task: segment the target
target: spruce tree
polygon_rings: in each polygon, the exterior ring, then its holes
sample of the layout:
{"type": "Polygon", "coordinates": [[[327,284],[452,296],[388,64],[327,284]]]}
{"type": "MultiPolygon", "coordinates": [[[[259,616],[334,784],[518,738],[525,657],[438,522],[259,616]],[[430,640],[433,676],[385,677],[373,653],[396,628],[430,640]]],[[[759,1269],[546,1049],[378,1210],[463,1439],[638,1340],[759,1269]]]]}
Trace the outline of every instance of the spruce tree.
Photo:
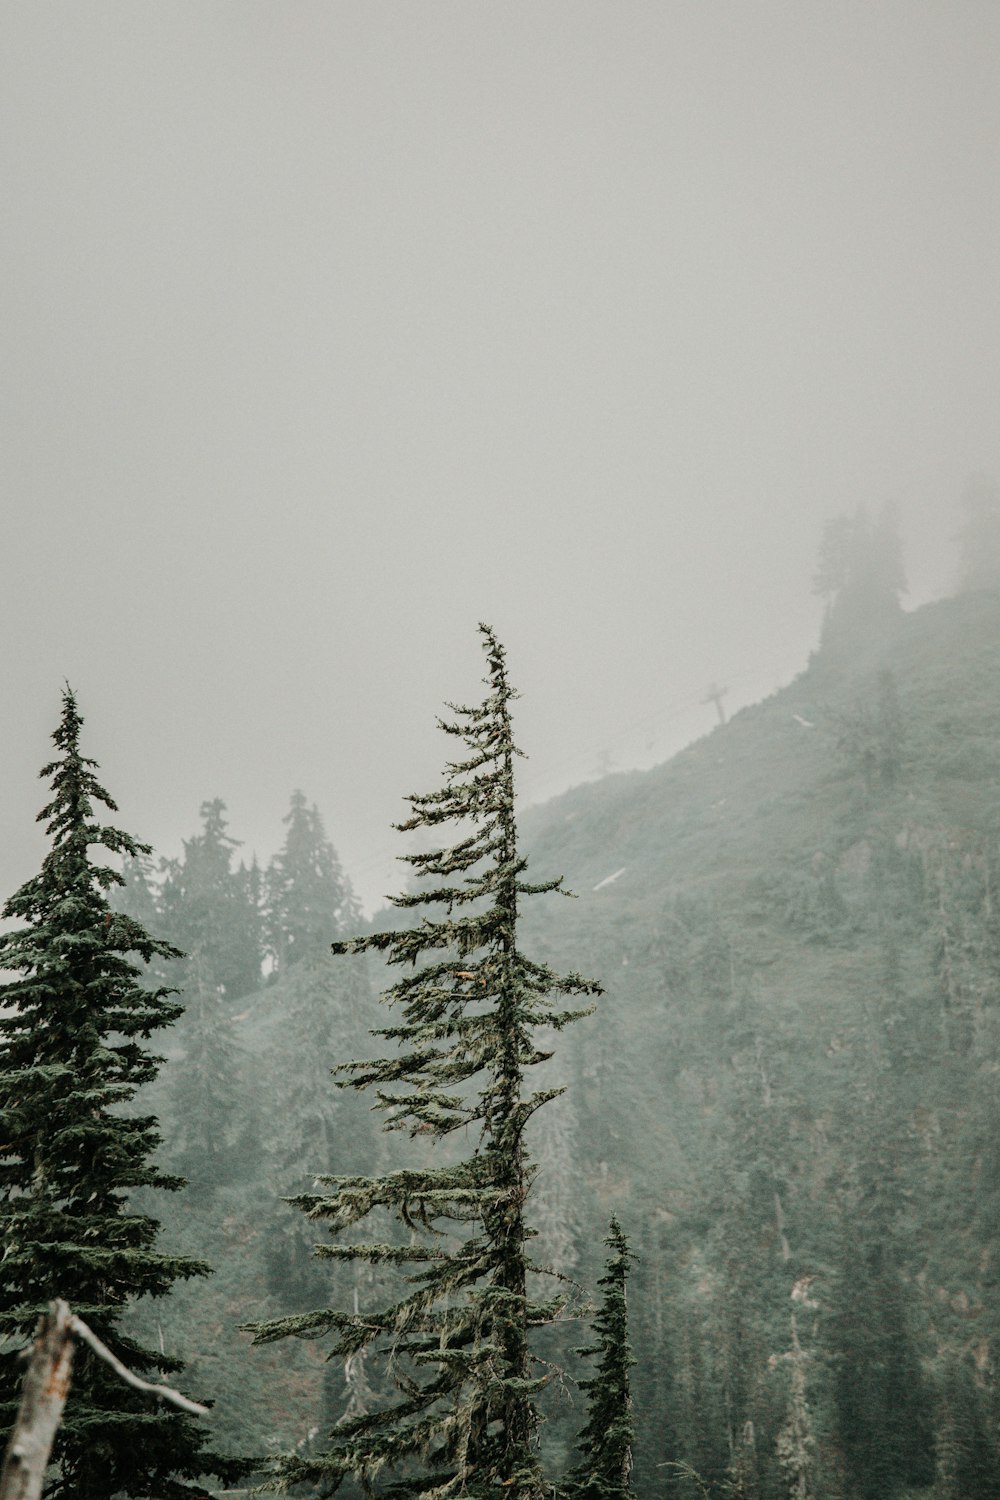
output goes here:
{"type": "Polygon", "coordinates": [[[234,870],[232,862],[241,842],[229,835],[225,801],[215,797],[200,806],[201,832],[184,841],[184,859],[165,862],[160,892],[163,925],[170,937],[188,956],[175,981],[181,989],[187,990],[189,971],[199,970],[202,983],[228,1003],[257,991],[261,981],[262,940],[259,895],[259,872],[240,863],[234,870]]]}
{"type": "MultiPolygon", "coordinates": [[[[372,996],[363,957],[347,963],[334,957],[328,949],[304,954],[278,977],[267,993],[280,1019],[280,1030],[270,1051],[269,1076],[275,1095],[283,1100],[280,1113],[270,1121],[267,1136],[268,1175],[278,1193],[310,1192],[318,1175],[370,1168],[378,1155],[371,1114],[361,1097],[343,1098],[330,1085],[331,1058],[356,1056],[369,1022],[372,996]]],[[[314,1233],[301,1214],[285,1205],[263,1229],[269,1288],[285,1311],[306,1310],[332,1294],[329,1270],[312,1256],[314,1233]]],[[[348,1267],[339,1282],[342,1289],[352,1278],[348,1267]]]]}
{"type": "Polygon", "coordinates": [[[873,523],[863,505],[852,515],[839,515],[825,527],[814,584],[815,590],[827,602],[821,640],[823,648],[847,648],[866,637],[877,636],[893,625],[900,613],[900,595],[907,590],[895,510],[886,506],[873,523]]]}
{"type": "Polygon", "coordinates": [[[398,827],[406,831],[458,824],[457,843],[404,857],[432,887],[394,898],[398,909],[426,908],[415,926],[334,944],[337,953],[378,952],[405,971],[381,998],[400,1013],[398,1022],[375,1033],[396,1045],[395,1056],[347,1064],[345,1086],[374,1090],[388,1130],[405,1131],[422,1142],[465,1141],[474,1130],[472,1154],[429,1167],[420,1152],[414,1166],[383,1175],[322,1178],[322,1191],[291,1200],[337,1235],[373,1215],[393,1220],[397,1229],[390,1241],[323,1245],[316,1253],[404,1274],[373,1311],[323,1310],[254,1327],[257,1341],[335,1331],[332,1359],[372,1353],[368,1375],[385,1393],[375,1407],[341,1419],[321,1453],[277,1459],[271,1481],[284,1490],[303,1479],[335,1489],[347,1474],[358,1477],[368,1494],[382,1471],[381,1495],[396,1500],[443,1494],[541,1496],[544,1486],[537,1444],[539,1375],[529,1348],[529,1331],[555,1317],[563,1299],[539,1302],[529,1292],[527,1200],[533,1174],[524,1136],[529,1118],[560,1090],[527,1090],[525,1074],[549,1055],[538,1045],[540,1028],[560,1028],[582,1012],[554,1008],[547,996],[598,995],[600,987],[576,974],[562,975],[528,957],[519,946],[520,899],[561,888],[559,880],[530,884],[518,845],[514,808],[514,745],[504,652],[490,628],[481,626],[488,666],[486,698],[476,707],[449,705],[453,716],[440,727],[464,745],[463,758],[448,764],[441,789],[408,798],[413,814],[398,827]]]}
{"type": "Polygon", "coordinates": [[[633,1405],[630,1388],[630,1371],[635,1363],[630,1346],[627,1301],[627,1285],[630,1265],[634,1257],[616,1216],[612,1215],[606,1244],[612,1252],[606,1263],[605,1273],[598,1283],[604,1290],[602,1302],[594,1321],[595,1343],[576,1352],[597,1359],[596,1373],[578,1384],[588,1396],[588,1419],[577,1445],[582,1458],[572,1473],[567,1488],[574,1500],[631,1500],[632,1445],[634,1437],[633,1405]]]}
{"type": "Polygon", "coordinates": [[[283,820],[287,831],[282,849],[272,860],[266,873],[265,928],[268,948],[278,975],[307,955],[327,950],[332,937],[356,929],[361,914],[334,847],[326,835],[318,808],[310,805],[301,790],[292,794],[289,811],[283,820]]]}
{"type": "MultiPolygon", "coordinates": [[[[330,1085],[330,1058],[355,1056],[371,996],[363,957],[347,965],[330,954],[330,939],[357,931],[361,911],[315,804],[310,805],[302,791],[294,791],[285,820],[286,832],[283,847],[266,868],[264,909],[266,944],[274,966],[267,1005],[280,1016],[280,1045],[272,1054],[271,1074],[283,1104],[279,1120],[271,1124],[268,1141],[271,1172],[280,1192],[309,1191],[317,1175],[371,1165],[374,1158],[371,1118],[361,1099],[338,1099],[330,1085]]],[[[330,1295],[328,1274],[312,1256],[312,1233],[300,1214],[286,1208],[265,1231],[269,1288],[288,1310],[312,1307],[320,1296],[330,1295]]]]}
{"type": "MultiPolygon", "coordinates": [[[[0,1358],[0,1419],[13,1420],[22,1372],[15,1350],[29,1339],[40,1313],[54,1297],[63,1297],[120,1359],[138,1373],[175,1372],[180,1362],[140,1346],[122,1327],[126,1308],[137,1297],[164,1295],[178,1279],[207,1273],[205,1264],[156,1250],[158,1223],[130,1207],[130,1195],[139,1188],[178,1189],[183,1181],[159,1172],[152,1159],[160,1138],[155,1118],[122,1112],[161,1062],[143,1043],[175,1020],[181,1009],[165,988],[143,988],[135,954],[144,962],[177,957],[177,950],[151,936],[139,922],[111,909],[107,893],[122,881],[116,870],[90,860],[92,847],[135,858],[150,851],[125,833],[95,820],[95,804],[118,810],[95,776],[96,763],[80,752],[81,717],[68,686],[55,742],[59,754],[40,774],[52,780],[52,798],[39,816],[53,842],[40,871],[7,901],[2,915],[24,925],[0,935],[0,969],[21,975],[0,987],[0,1231],[0,1327],[9,1348],[0,1358]]],[[[202,1492],[187,1483],[203,1472],[233,1473],[200,1450],[201,1434],[193,1420],[128,1387],[87,1349],[76,1355],[72,1390],[54,1449],[55,1470],[48,1495],[101,1500],[117,1495],[170,1497],[202,1492]]]]}
{"type": "Polygon", "coordinates": [[[159,894],[164,930],[186,953],[171,979],[183,993],[183,1015],[176,1032],[183,1056],[167,1070],[170,1102],[168,1110],[170,1161],[189,1179],[193,1193],[207,1196],[239,1174],[254,1145],[245,1110],[244,1061],[236,1027],[237,1003],[259,988],[261,981],[261,938],[257,869],[231,865],[240,843],[228,833],[225,802],[216,798],[201,804],[202,831],[185,841],[183,860],[167,862],[159,894]]]}
{"type": "MultiPolygon", "coordinates": [[[[934,1482],[933,1410],[912,1324],[913,1284],[903,1277],[898,1223],[903,1211],[902,1188],[894,1155],[893,1131],[879,1109],[873,1112],[872,1133],[856,1172],[856,1185],[844,1207],[839,1256],[828,1322],[828,1344],[833,1364],[833,1394],[847,1489],[853,1500],[879,1500],[905,1486],[920,1488],[934,1482]]],[[[855,1116],[854,1130],[864,1129],[864,1116],[855,1116]]]]}

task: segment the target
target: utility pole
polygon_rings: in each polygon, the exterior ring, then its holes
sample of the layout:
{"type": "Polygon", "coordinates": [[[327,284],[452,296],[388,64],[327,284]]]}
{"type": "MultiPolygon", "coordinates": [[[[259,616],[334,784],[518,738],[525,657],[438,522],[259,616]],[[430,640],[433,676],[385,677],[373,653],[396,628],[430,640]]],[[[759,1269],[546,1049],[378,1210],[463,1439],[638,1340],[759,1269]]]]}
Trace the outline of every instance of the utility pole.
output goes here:
{"type": "Polygon", "coordinates": [[[708,688],[706,697],[701,701],[706,704],[714,703],[718,714],[720,726],[727,722],[725,712],[722,705],[722,700],[729,690],[724,687],[720,688],[713,682],[708,688]]]}

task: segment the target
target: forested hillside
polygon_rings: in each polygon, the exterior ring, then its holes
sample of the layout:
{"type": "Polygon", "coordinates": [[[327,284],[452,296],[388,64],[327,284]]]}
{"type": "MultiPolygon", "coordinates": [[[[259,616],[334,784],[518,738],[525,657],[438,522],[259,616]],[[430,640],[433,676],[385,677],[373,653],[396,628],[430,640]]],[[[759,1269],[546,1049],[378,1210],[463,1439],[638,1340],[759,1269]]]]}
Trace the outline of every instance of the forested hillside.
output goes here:
{"type": "MultiPolygon", "coordinates": [[[[649,774],[618,777],[571,793],[524,820],[536,862],[565,870],[580,899],[562,917],[552,959],[570,952],[605,979],[609,992],[586,1036],[572,1039],[571,1148],[579,1216],[597,1224],[610,1204],[630,1223],[640,1258],[633,1301],[640,1431],[637,1481],[642,1493],[663,1493],[675,1461],[691,1464],[721,1495],[729,1481],[743,1494],[881,1497],[910,1489],[954,1498],[995,1494],[996,1237],[1000,1167],[995,1119],[1000,1050],[998,885],[1000,813],[1000,597],[983,591],[898,616],[884,632],[825,644],[797,681],[649,774]]],[[[674,1479],[675,1493],[696,1496],[696,1484],[674,1479]]]]}
{"type": "MultiPolygon", "coordinates": [[[[569,1087],[539,1118],[534,1220],[540,1227],[538,1258],[593,1289],[610,1213],[622,1220],[638,1259],[630,1292],[638,1435],[634,1481],[639,1496],[741,1495],[751,1499],[881,1500],[893,1494],[974,1500],[998,1494],[994,1363],[998,1330],[996,1235],[1000,1185],[995,1096],[1000,1076],[1000,594],[984,589],[906,613],[828,622],[822,645],[798,680],[650,772],[621,775],[581,787],[521,817],[534,879],[562,873],[577,898],[525,912],[526,931],[540,960],[598,975],[607,989],[596,1014],[558,1039],[546,1082],[569,1087]]],[[[217,1273],[143,1315],[192,1366],[194,1385],[218,1398],[217,1425],[229,1448],[306,1445],[364,1394],[365,1369],[324,1366],[321,1342],[249,1350],[236,1325],[355,1296],[357,1273],[309,1260],[307,1227],[277,1199],[303,1189],[316,1171],[371,1171],[401,1160],[407,1146],[378,1133],[363,1101],[333,1088],[327,1067],[370,1052],[382,975],[324,951],[351,918],[349,887],[329,850],[326,913],[292,941],[293,912],[280,917],[280,860],[264,875],[236,867],[220,804],[210,804],[181,864],[159,875],[133,870],[130,902],[169,914],[164,936],[191,954],[182,975],[189,1007],[154,1095],[168,1141],[165,1158],[192,1179],[184,1206],[158,1204],[171,1246],[210,1259],[217,1273]],[[239,925],[264,910],[253,947],[239,925]],[[199,1058],[204,1080],[191,1095],[191,1070],[199,1058]]],[[[580,1396],[552,1395],[546,1444],[558,1472],[584,1419],[580,1396]]],[[[586,1337],[569,1325],[555,1341],[567,1350],[586,1337]]],[[[329,849],[314,813],[315,847],[329,849]]]]}

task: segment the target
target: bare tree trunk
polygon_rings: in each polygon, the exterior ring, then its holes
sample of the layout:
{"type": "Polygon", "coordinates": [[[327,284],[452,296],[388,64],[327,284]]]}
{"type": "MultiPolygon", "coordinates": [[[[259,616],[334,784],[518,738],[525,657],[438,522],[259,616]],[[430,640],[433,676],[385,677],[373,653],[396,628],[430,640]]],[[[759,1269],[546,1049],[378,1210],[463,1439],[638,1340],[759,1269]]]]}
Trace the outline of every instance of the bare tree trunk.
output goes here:
{"type": "Polygon", "coordinates": [[[20,1405],[0,1474],[0,1500],[40,1500],[46,1467],[70,1386],[74,1337],[84,1340],[126,1383],[193,1414],[208,1415],[208,1408],[163,1385],[146,1381],[130,1372],[81,1319],[75,1316],[63,1300],[51,1302],[48,1313],[40,1319],[25,1378],[20,1405]]]}
{"type": "Polygon", "coordinates": [[[60,1423],[70,1382],[73,1351],[73,1318],[67,1303],[57,1300],[40,1320],[25,1378],[22,1400],[0,1473],[0,1500],[39,1500],[52,1443],[60,1423]]]}

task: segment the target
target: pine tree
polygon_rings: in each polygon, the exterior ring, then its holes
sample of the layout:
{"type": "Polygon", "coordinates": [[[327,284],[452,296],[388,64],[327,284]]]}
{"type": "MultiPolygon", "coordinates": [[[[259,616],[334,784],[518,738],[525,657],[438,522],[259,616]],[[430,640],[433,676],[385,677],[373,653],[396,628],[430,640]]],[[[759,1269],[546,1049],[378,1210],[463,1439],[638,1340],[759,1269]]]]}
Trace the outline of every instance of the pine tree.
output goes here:
{"type": "MultiPolygon", "coordinates": [[[[130,1195],[138,1188],[180,1189],[182,1180],[162,1174],[151,1160],[160,1137],[154,1117],[123,1113],[140,1086],[155,1077],[159,1060],[142,1044],[181,1013],[169,990],[142,988],[140,968],[127,957],[175,959],[178,951],[152,937],[136,920],[112,911],[107,893],[122,880],[116,870],[90,861],[91,847],[134,858],[150,851],[126,833],[95,821],[94,804],[118,810],[95,776],[96,763],[79,752],[81,720],[73,694],[66,688],[60,725],[53,737],[59,754],[40,774],[52,780],[52,798],[39,816],[53,842],[40,871],[7,901],[2,915],[25,924],[0,936],[0,968],[22,976],[0,987],[0,1222],[4,1248],[0,1271],[0,1332],[23,1345],[50,1299],[64,1297],[109,1347],[137,1373],[177,1371],[179,1362],[142,1347],[122,1329],[123,1313],[133,1298],[164,1295],[176,1280],[208,1273],[205,1264],[156,1250],[157,1221],[130,1210],[130,1195]]],[[[77,1353],[72,1390],[53,1455],[57,1470],[47,1494],[94,1500],[118,1494],[171,1497],[195,1492],[185,1481],[230,1469],[200,1451],[201,1435],[190,1418],[163,1408],[125,1385],[87,1350],[77,1353]]],[[[0,1417],[12,1419],[22,1372],[14,1353],[0,1357],[0,1417]]]]}
{"type": "Polygon", "coordinates": [[[597,1359],[596,1374],[580,1383],[580,1388],[588,1394],[588,1419],[577,1445],[582,1458],[570,1477],[569,1491],[575,1500],[631,1500],[632,1445],[634,1438],[633,1406],[630,1388],[630,1370],[634,1365],[629,1338],[627,1288],[630,1265],[634,1258],[617,1218],[612,1216],[606,1243],[612,1252],[598,1286],[605,1288],[602,1303],[594,1321],[595,1343],[576,1352],[597,1359]]]}
{"type": "MultiPolygon", "coordinates": [[[[282,1192],[309,1191],[316,1176],[350,1166],[370,1165],[373,1159],[370,1114],[360,1100],[339,1099],[330,1085],[330,1058],[355,1056],[370,993],[362,958],[346,966],[331,955],[330,941],[358,929],[361,911],[315,805],[310,806],[302,791],[294,791],[285,820],[286,834],[282,848],[266,871],[264,911],[266,946],[274,966],[267,1000],[281,1018],[281,1043],[271,1065],[276,1089],[284,1101],[278,1128],[270,1131],[271,1172],[282,1192]]],[[[268,1284],[286,1308],[308,1308],[329,1291],[329,1273],[313,1258],[311,1229],[299,1214],[287,1209],[266,1229],[268,1284]]]]}
{"type": "Polygon", "coordinates": [[[170,1159],[190,1181],[195,1193],[209,1193],[232,1178],[249,1149],[241,1075],[243,1060],[235,1026],[236,1002],[257,989],[262,979],[257,870],[231,864],[240,843],[229,835],[224,801],[215,798],[201,805],[202,831],[184,842],[184,858],[166,863],[159,895],[165,930],[187,953],[171,979],[183,993],[183,1014],[177,1032],[183,1057],[167,1071],[170,1099],[170,1159]]]}
{"type": "Polygon", "coordinates": [[[986,474],[971,476],[966,485],[962,499],[965,515],[959,532],[960,558],[958,592],[965,593],[1000,587],[1000,485],[994,477],[986,474]]]}
{"type": "MultiPolygon", "coordinates": [[[[270,1050],[269,1074],[276,1096],[282,1098],[282,1109],[268,1130],[269,1173],[279,1193],[310,1192],[318,1175],[370,1166],[377,1157],[371,1114],[360,1097],[342,1098],[331,1086],[331,1058],[356,1056],[371,1006],[371,991],[362,957],[345,964],[327,949],[306,953],[279,975],[267,993],[280,1016],[280,1042],[270,1050]]],[[[269,1287],[287,1310],[313,1308],[320,1298],[331,1295],[329,1271],[312,1256],[313,1233],[301,1214],[285,1207],[264,1229],[269,1287]]]]}
{"type": "Polygon", "coordinates": [[[553,1009],[546,996],[597,995],[600,986],[575,974],[562,976],[527,957],[517,943],[520,898],[560,889],[560,880],[529,884],[517,842],[510,699],[504,652],[491,630],[483,626],[488,693],[479,707],[450,706],[453,716],[441,729],[464,743],[465,757],[447,765],[442,789],[409,798],[413,815],[399,827],[405,831],[459,824],[456,844],[405,856],[418,875],[436,882],[430,890],[394,898],[399,909],[429,908],[416,926],[334,944],[337,953],[376,951],[407,971],[381,998],[402,1013],[399,1022],[376,1033],[397,1045],[396,1056],[347,1064],[347,1086],[374,1090],[388,1128],[424,1141],[445,1142],[472,1126],[479,1134],[471,1155],[436,1166],[417,1165],[379,1177],[347,1176],[323,1179],[324,1191],[292,1200],[335,1234],[385,1212],[398,1226],[393,1241],[321,1246],[317,1254],[407,1272],[403,1288],[392,1287],[380,1308],[359,1313],[329,1309],[253,1328],[258,1341],[336,1331],[333,1356],[348,1359],[365,1349],[387,1357],[381,1380],[395,1389],[375,1408],[340,1422],[324,1451],[311,1457],[288,1456],[274,1464],[273,1481],[283,1489],[305,1479],[335,1487],[350,1473],[369,1491],[379,1471],[391,1472],[380,1494],[393,1500],[455,1492],[474,1497],[505,1493],[523,1500],[543,1494],[536,1399],[544,1380],[533,1367],[528,1331],[556,1316],[563,1299],[541,1303],[529,1295],[526,1202],[533,1174],[524,1139],[527,1120],[559,1090],[526,1091],[525,1071],[549,1056],[537,1043],[541,1027],[561,1028],[581,1012],[553,1009]]]}
{"type": "Polygon", "coordinates": [[[272,860],[266,875],[265,923],[268,948],[278,974],[308,954],[326,949],[332,938],[357,928],[361,913],[334,848],[326,835],[317,806],[309,806],[302,791],[293,792],[289,811],[283,820],[287,829],[283,848],[272,860]]]}
{"type": "MultiPolygon", "coordinates": [[[[845,1207],[840,1251],[829,1316],[827,1342],[833,1361],[833,1396],[848,1493],[857,1500],[881,1500],[905,1484],[917,1488],[933,1483],[932,1409],[930,1397],[911,1324],[913,1292],[901,1272],[898,1228],[902,1199],[891,1127],[878,1107],[872,1118],[872,1134],[856,1171],[856,1187],[845,1207]]],[[[851,1123],[860,1134],[867,1123],[862,1116],[851,1123]]]]}
{"type": "Polygon", "coordinates": [[[202,831],[185,841],[183,859],[165,862],[160,894],[163,922],[171,940],[179,945],[188,956],[186,965],[181,967],[176,983],[186,990],[189,969],[199,969],[204,983],[229,1003],[258,990],[261,980],[261,928],[258,893],[259,875],[253,867],[231,865],[241,843],[229,834],[225,802],[217,797],[201,804],[202,831]]]}
{"type": "MultiPolygon", "coordinates": [[[[813,1421],[808,1397],[807,1360],[799,1339],[796,1312],[790,1315],[790,1346],[784,1356],[790,1368],[790,1388],[785,1422],[777,1435],[776,1450],[779,1465],[787,1486],[788,1500],[809,1500],[815,1463],[816,1442],[813,1431],[813,1421]]],[[[811,1306],[816,1306],[808,1301],[808,1278],[802,1278],[793,1289],[792,1297],[811,1306]]]]}
{"type": "Polygon", "coordinates": [[[814,583],[815,592],[825,599],[826,609],[821,641],[825,648],[849,646],[867,636],[878,635],[893,624],[900,612],[900,597],[906,588],[901,545],[894,508],[885,506],[873,524],[862,505],[851,515],[839,515],[825,526],[814,583]]]}

